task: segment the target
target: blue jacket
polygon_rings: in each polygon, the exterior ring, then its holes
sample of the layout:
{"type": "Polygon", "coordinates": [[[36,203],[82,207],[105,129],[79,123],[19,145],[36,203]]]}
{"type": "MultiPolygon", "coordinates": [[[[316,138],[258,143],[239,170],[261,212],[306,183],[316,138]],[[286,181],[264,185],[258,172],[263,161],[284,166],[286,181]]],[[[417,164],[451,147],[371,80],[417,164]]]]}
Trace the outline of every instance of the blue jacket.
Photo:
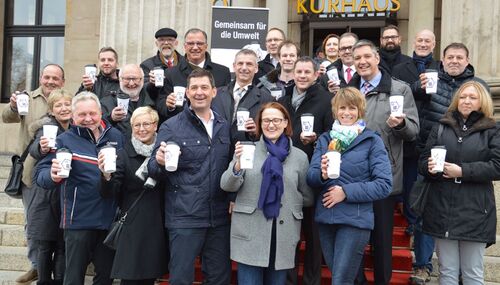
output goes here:
{"type": "Polygon", "coordinates": [[[220,188],[220,180],[223,173],[227,168],[230,160],[230,146],[229,123],[214,111],[213,136],[209,137],[203,124],[190,108],[186,107],[178,114],[162,124],[158,133],[156,144],[148,165],[149,175],[157,180],[165,180],[165,226],[169,228],[194,228],[211,227],[229,224],[228,207],[229,203],[228,194],[220,188]],[[180,154],[177,171],[173,172],[167,172],[164,167],[159,165],[156,160],[155,156],[161,141],[165,142],[170,141],[176,142],[180,147],[180,154]]]}
{"type": "Polygon", "coordinates": [[[67,179],[63,179],[61,183],[56,184],[51,178],[50,171],[52,163],[52,159],[57,155],[53,151],[38,163],[35,171],[34,178],[39,186],[46,189],[57,187],[61,194],[61,207],[62,211],[61,224],[61,228],[66,229],[94,229],[105,230],[109,229],[116,212],[116,202],[111,198],[103,198],[100,193],[102,175],[97,165],[97,157],[101,148],[107,145],[111,145],[117,148],[117,150],[122,148],[123,142],[122,134],[116,129],[112,128],[110,124],[103,121],[101,124],[103,129],[100,137],[96,140],[91,131],[87,128],[72,125],[69,130],[58,136],[56,140],[57,149],[64,148],[68,149],[73,153],[70,175],[67,179]]]}
{"type": "Polygon", "coordinates": [[[322,180],[321,173],[321,156],[327,152],[331,138],[328,132],[323,133],[318,140],[308,172],[307,179],[309,186],[322,189],[316,204],[315,222],[326,224],[343,224],[365,229],[374,229],[374,219],[372,201],[385,198],[391,193],[392,183],[391,165],[382,139],[373,131],[365,129],[341,155],[340,178],[322,180]],[[323,195],[330,187],[337,185],[342,186],[347,198],[329,209],[324,207],[322,201],[323,195]]]}

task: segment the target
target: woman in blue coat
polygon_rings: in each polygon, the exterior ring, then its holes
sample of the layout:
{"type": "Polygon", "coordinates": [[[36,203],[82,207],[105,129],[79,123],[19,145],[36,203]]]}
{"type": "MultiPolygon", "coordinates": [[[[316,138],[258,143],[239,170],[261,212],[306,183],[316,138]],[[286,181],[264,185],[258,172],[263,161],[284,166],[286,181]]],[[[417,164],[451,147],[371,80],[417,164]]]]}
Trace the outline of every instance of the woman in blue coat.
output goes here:
{"type": "Polygon", "coordinates": [[[340,89],[332,101],[332,110],[335,120],[331,130],[322,134],[318,140],[307,175],[307,182],[312,187],[321,189],[316,202],[315,220],[318,224],[322,249],[325,260],[332,273],[332,284],[353,284],[361,262],[365,246],[367,245],[374,222],[372,202],[386,197],[390,194],[392,185],[391,165],[383,141],[375,132],[366,128],[363,120],[366,104],[364,97],[357,89],[349,87],[340,89]],[[340,176],[334,179],[328,179],[327,168],[329,163],[326,153],[330,150],[341,152],[340,176]]]}

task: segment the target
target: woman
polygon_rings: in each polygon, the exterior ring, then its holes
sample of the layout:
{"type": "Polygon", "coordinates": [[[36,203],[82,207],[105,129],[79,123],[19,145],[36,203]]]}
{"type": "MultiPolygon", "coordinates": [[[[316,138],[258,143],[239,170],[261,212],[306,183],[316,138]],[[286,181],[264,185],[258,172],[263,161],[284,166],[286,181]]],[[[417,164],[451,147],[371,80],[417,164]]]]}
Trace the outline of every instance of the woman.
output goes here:
{"type": "Polygon", "coordinates": [[[299,240],[303,206],[311,206],[313,199],[313,194],[305,181],[308,164],[307,156],[300,150],[292,146],[291,136],[292,132],[290,117],[286,110],[281,104],[274,102],[263,104],[257,115],[257,136],[261,138],[256,144],[254,156],[253,168],[242,170],[239,164],[243,149],[241,142],[236,143],[234,158],[221,178],[221,189],[230,192],[237,192],[236,200],[232,213],[230,246],[231,250],[231,259],[238,262],[238,284],[261,284],[276,285],[285,284],[287,269],[295,267],[295,249],[299,240]]]}
{"type": "Polygon", "coordinates": [[[147,175],[147,162],[151,155],[156,139],[156,131],[159,118],[157,112],[150,107],[139,107],[133,112],[130,120],[132,129],[132,137],[117,154],[116,170],[113,174],[104,173],[104,155],[100,153],[98,159],[99,168],[103,171],[104,183],[102,189],[106,189],[107,193],[101,193],[105,196],[115,195],[122,214],[128,212],[116,251],[111,274],[112,278],[121,279],[121,284],[147,284],[152,285],[156,279],[166,272],[167,253],[165,236],[162,218],[163,214],[162,208],[163,194],[156,182],[147,175]],[[129,209],[139,196],[144,192],[134,207],[129,209]]]}
{"type": "Polygon", "coordinates": [[[435,125],[429,136],[425,149],[420,157],[419,170],[431,183],[423,216],[423,232],[431,235],[435,238],[439,264],[440,284],[458,284],[459,271],[462,273],[463,284],[484,284],[483,265],[483,258],[486,247],[494,243],[496,239],[496,207],[492,180],[500,180],[500,135],[493,116],[493,106],[491,97],[483,85],[472,80],[463,84],[456,92],[445,116],[440,120],[441,130],[435,125]],[[443,172],[433,172],[436,162],[431,156],[431,149],[438,144],[447,148],[443,172]]]}
{"type": "Polygon", "coordinates": [[[327,60],[331,63],[335,62],[338,58],[338,54],[339,36],[335,34],[328,34],[323,41],[322,46],[324,53],[325,51],[326,60],[327,60]]]}
{"type": "Polygon", "coordinates": [[[322,189],[316,203],[315,221],[318,223],[320,240],[324,258],[332,274],[332,284],[353,284],[359,268],[365,248],[370,236],[370,232],[374,226],[374,216],[372,206],[373,201],[387,197],[390,193],[392,185],[391,166],[383,141],[375,132],[366,128],[363,119],[365,113],[366,101],[360,91],[351,87],[340,89],[332,101],[332,110],[335,120],[331,130],[322,134],[318,139],[308,172],[307,179],[309,186],[322,189]],[[327,168],[329,163],[326,153],[330,150],[341,152],[340,176],[335,179],[328,179],[327,168]]]}
{"type": "MultiPolygon", "coordinates": [[[[34,184],[35,190],[33,200],[28,212],[28,219],[32,221],[27,228],[28,237],[29,236],[38,242],[38,254],[37,263],[38,279],[37,284],[62,284],[65,270],[65,252],[63,236],[63,231],[59,228],[61,213],[59,192],[55,188],[51,189],[43,189],[34,184]],[[52,273],[55,278],[52,280],[52,273]]],[[[69,127],[72,114],[71,107],[71,102],[73,95],[67,91],[60,89],[53,90],[47,100],[49,113],[39,120],[32,123],[29,128],[30,133],[35,135],[35,140],[30,147],[30,154],[34,159],[38,161],[47,155],[52,150],[49,146],[49,139],[43,135],[43,125],[53,125],[58,127],[57,134],[65,132],[69,127]]]]}

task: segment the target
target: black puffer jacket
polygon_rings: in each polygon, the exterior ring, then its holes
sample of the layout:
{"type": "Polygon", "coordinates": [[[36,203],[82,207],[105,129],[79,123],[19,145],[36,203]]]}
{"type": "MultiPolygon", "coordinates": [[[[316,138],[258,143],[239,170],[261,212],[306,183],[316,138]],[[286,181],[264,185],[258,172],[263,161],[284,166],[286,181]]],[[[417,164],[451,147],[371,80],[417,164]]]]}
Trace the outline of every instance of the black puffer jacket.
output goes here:
{"type": "MultiPolygon", "coordinates": [[[[120,89],[120,85],[119,83],[118,76],[119,70],[117,70],[116,73],[117,77],[116,79],[106,76],[101,73],[98,74],[95,82],[91,90],[87,90],[97,95],[99,99],[101,99],[107,96],[112,94],[116,94],[120,89]]],[[[78,90],[77,93],[79,93],[86,90],[86,89],[82,84],[78,90]]]]}
{"type": "Polygon", "coordinates": [[[440,65],[438,75],[439,79],[438,81],[437,94],[428,94],[421,106],[420,119],[420,130],[419,137],[417,141],[417,149],[420,154],[425,144],[431,130],[447,111],[454,94],[462,84],[468,81],[473,80],[480,82],[489,90],[488,85],[482,80],[474,76],[474,69],[472,65],[468,65],[463,73],[455,77],[449,75],[444,71],[442,63],[440,65]]]}
{"type": "Polygon", "coordinates": [[[420,157],[419,166],[419,172],[431,180],[431,187],[428,194],[428,198],[423,217],[423,231],[437,238],[478,242],[493,244],[496,239],[496,210],[494,192],[492,180],[500,180],[500,129],[493,119],[485,118],[482,113],[472,112],[465,124],[458,112],[446,114],[444,118],[440,120],[444,127],[440,139],[437,138],[438,124],[431,132],[424,151],[420,157]],[[444,145],[447,151],[445,161],[459,165],[462,169],[461,183],[456,183],[454,179],[447,179],[439,175],[432,175],[427,170],[427,162],[430,155],[430,149],[435,145],[444,145]]]}

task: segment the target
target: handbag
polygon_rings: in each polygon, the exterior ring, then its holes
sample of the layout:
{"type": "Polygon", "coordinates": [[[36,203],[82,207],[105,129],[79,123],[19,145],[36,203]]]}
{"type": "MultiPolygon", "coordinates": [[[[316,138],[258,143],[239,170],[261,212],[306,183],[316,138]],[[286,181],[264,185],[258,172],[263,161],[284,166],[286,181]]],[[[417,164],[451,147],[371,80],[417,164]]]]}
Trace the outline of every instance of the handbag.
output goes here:
{"type": "Polygon", "coordinates": [[[418,180],[414,183],[409,195],[409,201],[410,209],[418,216],[422,216],[426,205],[428,194],[431,184],[431,182],[426,179],[418,180]]]}
{"type": "Polygon", "coordinates": [[[34,139],[32,139],[24,151],[21,156],[15,155],[11,157],[12,166],[9,175],[7,179],[6,185],[4,190],[6,194],[13,198],[22,199],[22,175],[24,168],[24,162],[29,152],[29,148],[34,141],[34,139]]]}
{"type": "Polygon", "coordinates": [[[115,220],[112,224],[110,229],[108,233],[103,242],[103,244],[112,249],[116,250],[118,246],[120,238],[122,234],[123,228],[128,212],[135,207],[138,202],[142,197],[146,189],[143,189],[140,194],[125,213],[124,212],[122,216],[120,209],[117,209],[117,212],[115,220]]]}

